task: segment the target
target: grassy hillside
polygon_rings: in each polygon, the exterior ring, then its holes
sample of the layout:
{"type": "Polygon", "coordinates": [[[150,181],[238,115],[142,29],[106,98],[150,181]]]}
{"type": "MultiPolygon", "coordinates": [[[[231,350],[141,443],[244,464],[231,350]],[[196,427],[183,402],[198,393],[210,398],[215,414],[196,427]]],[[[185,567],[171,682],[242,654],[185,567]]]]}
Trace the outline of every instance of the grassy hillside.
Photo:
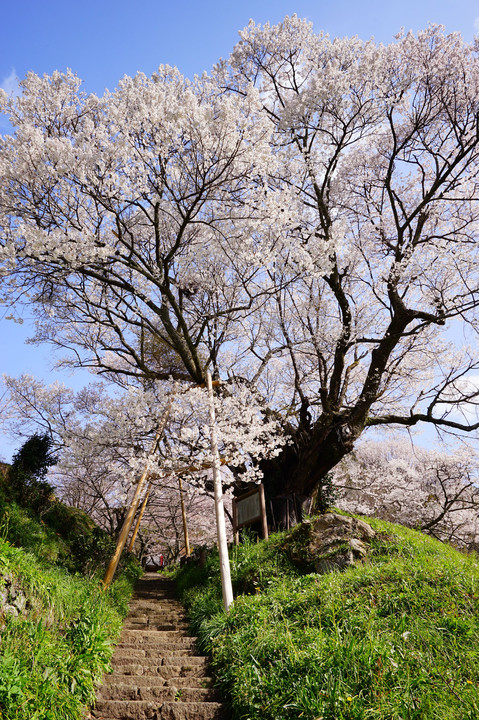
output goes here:
{"type": "Polygon", "coordinates": [[[0,483],[0,719],[6,720],[80,720],[85,705],[93,701],[96,687],[109,664],[114,642],[118,636],[134,582],[140,571],[134,562],[128,561],[118,579],[107,593],[103,592],[99,581],[111,549],[111,540],[96,527],[88,517],[79,511],[55,502],[39,518],[29,507],[20,507],[8,497],[8,483],[0,483]]]}
{"type": "Polygon", "coordinates": [[[479,572],[477,556],[467,556],[422,534],[377,520],[369,521],[377,533],[366,562],[341,572],[319,575],[313,572],[306,552],[301,553],[301,528],[274,536],[266,543],[244,545],[233,550],[232,574],[236,600],[228,616],[223,613],[217,557],[211,555],[204,569],[191,566],[182,569],[177,580],[204,649],[211,652],[216,673],[232,701],[232,718],[246,720],[433,720],[477,720],[479,714],[479,572]]]}

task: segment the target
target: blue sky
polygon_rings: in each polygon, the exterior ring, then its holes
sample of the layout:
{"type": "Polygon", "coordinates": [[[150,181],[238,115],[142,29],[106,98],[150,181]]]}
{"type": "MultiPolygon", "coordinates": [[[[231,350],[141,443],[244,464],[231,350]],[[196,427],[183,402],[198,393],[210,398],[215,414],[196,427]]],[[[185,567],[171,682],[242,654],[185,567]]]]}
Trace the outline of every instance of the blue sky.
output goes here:
{"type": "MultiPolygon", "coordinates": [[[[149,75],[161,64],[175,65],[188,77],[209,70],[219,57],[227,57],[238,38],[238,32],[250,21],[275,23],[295,13],[312,21],[316,31],[324,30],[333,36],[354,35],[387,43],[401,28],[419,30],[431,22],[443,24],[447,31],[460,31],[469,42],[479,30],[479,0],[401,0],[387,3],[382,0],[305,0],[294,2],[287,0],[244,0],[230,3],[218,0],[191,1],[139,0],[134,4],[123,0],[85,0],[73,3],[49,0],[45,2],[18,0],[5,3],[0,15],[0,85],[8,90],[30,70],[40,74],[71,68],[83,80],[85,91],[100,93],[106,88],[113,89],[120,77],[141,71],[149,75]]],[[[78,388],[93,378],[85,371],[74,376],[52,371],[52,349],[24,345],[32,332],[27,313],[23,326],[0,318],[0,337],[2,344],[0,371],[12,375],[29,372],[49,382],[56,378],[78,388]]],[[[19,443],[0,438],[0,456],[8,460],[19,443]]],[[[6,131],[6,126],[0,122],[0,130],[6,131]]]]}
{"type": "Polygon", "coordinates": [[[278,22],[286,15],[295,13],[312,21],[316,30],[324,30],[333,35],[358,35],[365,39],[372,37],[387,43],[400,28],[418,30],[431,22],[444,24],[448,31],[458,30],[470,41],[475,31],[475,22],[479,15],[479,3],[471,0],[406,0],[388,3],[383,0],[301,0],[294,2],[287,0],[246,0],[231,3],[215,0],[167,2],[163,0],[130,2],[102,0],[71,3],[52,0],[43,3],[20,1],[5,3],[1,14],[0,35],[0,78],[4,81],[14,72],[21,78],[29,69],[41,74],[70,67],[85,81],[87,91],[101,92],[106,87],[113,88],[120,77],[140,70],[150,75],[162,62],[175,65],[188,76],[209,70],[218,57],[228,55],[237,38],[237,33],[252,18],[258,22],[278,22]]]}

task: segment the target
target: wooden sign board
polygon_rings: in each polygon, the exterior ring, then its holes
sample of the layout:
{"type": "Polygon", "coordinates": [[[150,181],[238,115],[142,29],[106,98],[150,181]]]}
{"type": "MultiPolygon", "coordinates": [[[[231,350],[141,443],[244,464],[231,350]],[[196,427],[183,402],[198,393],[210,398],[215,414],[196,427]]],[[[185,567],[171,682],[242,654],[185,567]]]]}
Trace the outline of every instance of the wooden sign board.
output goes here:
{"type": "Polygon", "coordinates": [[[268,539],[268,533],[263,485],[257,485],[255,488],[239,497],[233,499],[233,520],[235,540],[237,542],[238,533],[239,529],[253,524],[260,521],[262,525],[262,533],[264,538],[268,539]]]}
{"type": "Polygon", "coordinates": [[[236,499],[237,519],[237,528],[239,529],[258,521],[261,520],[261,515],[260,496],[259,489],[256,489],[236,499]]]}

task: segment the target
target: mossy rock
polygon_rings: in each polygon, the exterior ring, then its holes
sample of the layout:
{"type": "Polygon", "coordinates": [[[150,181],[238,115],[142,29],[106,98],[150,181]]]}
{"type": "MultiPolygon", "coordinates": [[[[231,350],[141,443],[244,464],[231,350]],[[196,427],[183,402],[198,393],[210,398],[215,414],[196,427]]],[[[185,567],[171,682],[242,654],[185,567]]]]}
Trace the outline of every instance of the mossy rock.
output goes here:
{"type": "Polygon", "coordinates": [[[368,555],[370,544],[376,534],[372,527],[362,520],[332,512],[328,512],[318,517],[306,521],[297,527],[289,537],[284,549],[294,563],[307,570],[323,574],[335,570],[342,570],[357,562],[364,561],[368,555]]]}

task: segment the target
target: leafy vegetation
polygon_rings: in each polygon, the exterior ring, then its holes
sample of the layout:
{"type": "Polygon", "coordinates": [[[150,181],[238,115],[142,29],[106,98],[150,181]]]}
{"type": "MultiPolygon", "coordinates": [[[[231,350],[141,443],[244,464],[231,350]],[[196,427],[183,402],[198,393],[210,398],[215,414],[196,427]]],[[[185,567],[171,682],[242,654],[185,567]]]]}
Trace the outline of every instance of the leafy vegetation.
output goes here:
{"type": "MultiPolygon", "coordinates": [[[[99,581],[111,549],[111,540],[82,512],[58,503],[51,495],[40,520],[36,506],[37,494],[33,492],[31,505],[25,498],[23,507],[10,499],[12,485],[4,478],[0,488],[0,719],[5,720],[79,720],[83,715],[84,707],[94,700],[96,688],[108,666],[125,613],[132,586],[140,571],[133,558],[125,558],[121,574],[108,592],[104,592],[99,581]]],[[[24,487],[35,486],[27,476],[23,475],[24,487]]]]}
{"type": "Polygon", "coordinates": [[[464,555],[434,539],[396,525],[370,519],[377,533],[368,562],[340,572],[321,575],[311,572],[311,567],[294,565],[290,558],[298,555],[299,530],[273,536],[266,544],[246,543],[232,551],[232,576],[237,597],[228,615],[223,612],[216,554],[210,555],[204,569],[188,566],[179,570],[178,583],[203,649],[211,653],[218,680],[232,699],[232,717],[244,720],[372,720],[472,720],[479,717],[479,653],[477,642],[479,627],[479,571],[477,555],[464,555]]]}

